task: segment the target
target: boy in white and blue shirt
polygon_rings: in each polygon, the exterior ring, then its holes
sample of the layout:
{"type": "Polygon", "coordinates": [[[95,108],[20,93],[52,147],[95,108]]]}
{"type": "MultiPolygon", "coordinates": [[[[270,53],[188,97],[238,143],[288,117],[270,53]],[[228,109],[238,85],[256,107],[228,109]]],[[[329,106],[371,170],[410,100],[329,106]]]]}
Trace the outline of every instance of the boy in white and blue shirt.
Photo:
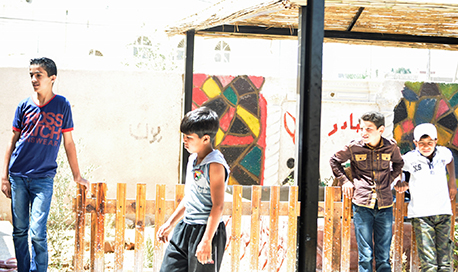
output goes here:
{"type": "Polygon", "coordinates": [[[403,182],[398,183],[394,188],[401,193],[408,189],[410,190],[411,199],[408,206],[408,218],[412,219],[412,225],[415,232],[417,245],[421,266],[421,271],[450,271],[452,244],[450,237],[452,214],[451,201],[455,196],[457,192],[457,188],[455,180],[455,173],[454,160],[451,152],[448,148],[441,146],[437,146],[437,131],[434,125],[429,123],[417,125],[414,131],[414,142],[416,149],[409,152],[403,156],[404,163],[403,172],[403,182]],[[409,181],[405,177],[410,175],[409,181]],[[447,171],[449,176],[447,181],[447,171]]]}

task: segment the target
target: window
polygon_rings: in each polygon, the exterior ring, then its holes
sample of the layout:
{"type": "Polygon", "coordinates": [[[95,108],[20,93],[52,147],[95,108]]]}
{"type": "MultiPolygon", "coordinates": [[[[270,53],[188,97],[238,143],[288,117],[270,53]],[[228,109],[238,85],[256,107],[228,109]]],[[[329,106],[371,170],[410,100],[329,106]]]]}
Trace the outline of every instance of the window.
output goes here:
{"type": "Polygon", "coordinates": [[[150,59],[152,56],[152,43],[150,39],[148,37],[144,36],[139,36],[135,42],[134,41],[133,50],[133,55],[136,57],[146,59],[150,59]]]}
{"type": "Polygon", "coordinates": [[[230,51],[231,51],[230,47],[227,43],[223,41],[219,41],[215,47],[215,54],[214,58],[215,62],[222,63],[228,63],[230,60],[230,51]]]}
{"type": "Polygon", "coordinates": [[[183,60],[185,55],[185,39],[183,39],[178,43],[176,53],[176,59],[179,60],[183,60]]]}
{"type": "Polygon", "coordinates": [[[98,50],[92,49],[89,51],[89,55],[92,56],[100,56],[100,57],[104,55],[98,50]]]}

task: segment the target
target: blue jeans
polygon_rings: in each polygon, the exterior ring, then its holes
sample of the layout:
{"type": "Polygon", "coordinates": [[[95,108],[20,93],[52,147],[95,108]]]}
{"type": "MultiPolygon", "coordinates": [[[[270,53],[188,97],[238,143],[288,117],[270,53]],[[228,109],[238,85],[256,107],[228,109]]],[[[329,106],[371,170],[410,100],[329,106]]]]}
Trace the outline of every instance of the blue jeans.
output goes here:
{"type": "Polygon", "coordinates": [[[32,271],[43,272],[47,271],[48,263],[47,235],[46,228],[53,190],[53,178],[51,177],[33,179],[11,176],[10,180],[12,192],[12,208],[13,230],[13,238],[17,263],[18,272],[27,272],[32,271]],[[30,257],[29,246],[29,234],[31,239],[31,247],[32,257],[30,257]]]}
{"type": "Polygon", "coordinates": [[[392,207],[380,209],[375,205],[374,209],[364,207],[353,204],[355,234],[358,246],[359,260],[359,272],[373,272],[373,257],[375,254],[376,271],[379,272],[391,271],[390,260],[390,249],[392,237],[392,228],[393,214],[392,207]]]}

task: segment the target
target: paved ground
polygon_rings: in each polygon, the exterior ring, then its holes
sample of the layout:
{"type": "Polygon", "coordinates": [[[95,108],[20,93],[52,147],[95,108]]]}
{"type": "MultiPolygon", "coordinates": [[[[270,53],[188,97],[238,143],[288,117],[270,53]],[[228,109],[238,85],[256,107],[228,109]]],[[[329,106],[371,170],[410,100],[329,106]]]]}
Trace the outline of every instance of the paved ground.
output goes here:
{"type": "Polygon", "coordinates": [[[0,221],[0,260],[5,260],[9,258],[14,256],[14,250],[12,236],[13,227],[9,221],[0,221]]]}

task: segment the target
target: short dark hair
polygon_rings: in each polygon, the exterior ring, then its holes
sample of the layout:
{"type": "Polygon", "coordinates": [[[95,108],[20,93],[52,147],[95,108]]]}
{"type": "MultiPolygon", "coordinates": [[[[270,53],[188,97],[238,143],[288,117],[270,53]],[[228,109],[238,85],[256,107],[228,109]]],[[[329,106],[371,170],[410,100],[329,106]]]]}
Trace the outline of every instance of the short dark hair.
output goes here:
{"type": "Polygon", "coordinates": [[[204,106],[189,112],[185,116],[182,120],[180,127],[180,131],[185,134],[190,134],[195,133],[201,138],[205,135],[209,135],[212,143],[214,139],[219,128],[219,119],[217,113],[209,108],[204,106]]]}
{"type": "Polygon", "coordinates": [[[49,77],[53,75],[57,75],[57,70],[56,65],[54,61],[50,59],[45,57],[40,57],[42,58],[35,58],[30,60],[30,66],[33,65],[37,65],[41,67],[47,72],[48,76],[49,77]]]}
{"type": "Polygon", "coordinates": [[[368,121],[373,122],[377,129],[381,126],[385,126],[385,118],[383,114],[379,112],[374,111],[370,111],[365,113],[361,116],[360,121],[368,121]]]}

